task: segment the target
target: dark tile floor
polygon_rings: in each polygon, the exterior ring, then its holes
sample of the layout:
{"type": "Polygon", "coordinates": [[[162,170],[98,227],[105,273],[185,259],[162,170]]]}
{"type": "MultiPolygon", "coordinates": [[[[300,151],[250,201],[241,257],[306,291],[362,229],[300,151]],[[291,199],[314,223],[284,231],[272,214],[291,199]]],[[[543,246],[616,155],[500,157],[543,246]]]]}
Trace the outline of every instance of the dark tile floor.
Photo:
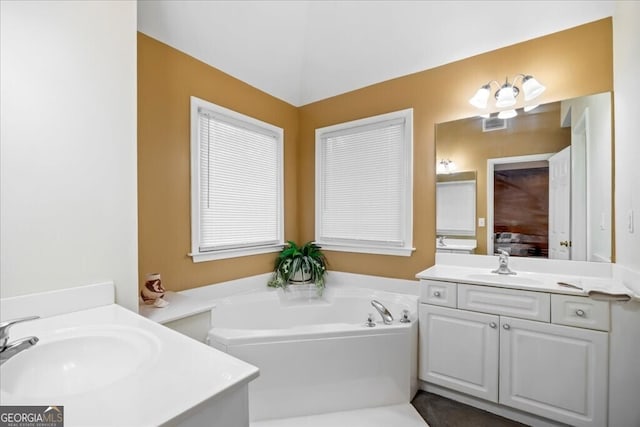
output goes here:
{"type": "Polygon", "coordinates": [[[426,421],[430,427],[522,427],[526,425],[499,416],[452,400],[427,392],[419,391],[411,403],[426,421]]]}

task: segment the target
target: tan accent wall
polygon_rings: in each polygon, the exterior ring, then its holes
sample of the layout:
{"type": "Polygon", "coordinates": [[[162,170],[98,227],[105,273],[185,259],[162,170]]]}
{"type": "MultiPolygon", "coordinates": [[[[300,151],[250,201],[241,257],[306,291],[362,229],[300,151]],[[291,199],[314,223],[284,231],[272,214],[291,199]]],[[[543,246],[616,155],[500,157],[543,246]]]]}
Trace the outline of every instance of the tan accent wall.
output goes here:
{"type": "Polygon", "coordinates": [[[410,75],[395,79],[301,107],[300,112],[300,137],[298,175],[299,230],[302,239],[312,239],[314,235],[314,130],[317,128],[406,108],[414,108],[414,171],[413,244],[416,250],[411,257],[390,256],[327,252],[327,258],[333,270],[400,278],[413,279],[416,273],[434,264],[435,247],[435,124],[476,115],[477,111],[467,101],[483,83],[524,72],[533,75],[548,88],[539,99],[544,103],[612,90],[612,20],[608,18],[591,23],[410,75]]]}
{"type": "Polygon", "coordinates": [[[314,238],[314,140],[316,128],[407,108],[414,108],[414,244],[416,250],[411,257],[388,256],[334,252],[326,253],[332,270],[409,279],[434,263],[435,219],[435,124],[474,115],[477,111],[466,102],[480,86],[490,80],[525,72],[535,76],[548,87],[540,101],[544,103],[612,90],[612,22],[609,18],[568,30],[385,82],[298,108],[291,106],[145,35],[138,33],[138,170],[139,266],[140,282],[145,273],[161,272],[166,289],[176,291],[271,271],[274,254],[199,263],[194,263],[187,255],[190,249],[189,106],[189,96],[193,95],[284,128],[285,132],[285,238],[303,242],[314,238]]]}
{"type": "MultiPolygon", "coordinates": [[[[571,144],[570,128],[561,128],[560,102],[553,102],[529,113],[522,113],[521,109],[517,118],[508,120],[507,129],[487,132],[482,132],[482,118],[477,117],[441,123],[436,126],[436,159],[450,159],[455,162],[458,171],[476,171],[476,218],[487,218],[487,159],[557,152],[571,144]]],[[[476,227],[477,246],[476,254],[487,254],[487,227],[476,227]]]]}
{"type": "Polygon", "coordinates": [[[139,283],[143,282],[144,274],[152,272],[160,272],[166,289],[176,291],[263,273],[271,271],[275,254],[268,254],[224,260],[196,263],[187,255],[191,250],[190,207],[190,96],[195,96],[283,128],[284,132],[285,214],[285,238],[297,240],[297,211],[296,164],[298,140],[298,109],[251,86],[143,34],[138,33],[138,208],[139,230],[139,283]]]}

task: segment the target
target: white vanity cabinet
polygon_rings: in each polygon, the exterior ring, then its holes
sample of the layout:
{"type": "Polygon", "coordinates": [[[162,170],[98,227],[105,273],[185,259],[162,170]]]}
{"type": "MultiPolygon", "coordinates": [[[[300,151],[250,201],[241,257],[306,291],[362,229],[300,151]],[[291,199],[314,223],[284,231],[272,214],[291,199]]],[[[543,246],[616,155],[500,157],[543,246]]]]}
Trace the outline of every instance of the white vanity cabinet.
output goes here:
{"type": "Polygon", "coordinates": [[[421,303],[419,312],[420,348],[419,379],[478,397],[496,402],[498,401],[499,333],[499,316],[441,307],[421,303]]]}
{"type": "Polygon", "coordinates": [[[419,313],[420,343],[419,376],[421,380],[469,395],[504,405],[573,426],[607,426],[608,342],[608,303],[580,297],[479,285],[421,280],[422,295],[419,313]],[[443,289],[447,290],[446,305],[439,299],[433,297],[434,291],[443,296],[443,289]]]}
{"type": "Polygon", "coordinates": [[[577,426],[607,426],[607,402],[608,334],[603,332],[506,317],[500,317],[500,365],[499,403],[572,425],[577,426]]]}

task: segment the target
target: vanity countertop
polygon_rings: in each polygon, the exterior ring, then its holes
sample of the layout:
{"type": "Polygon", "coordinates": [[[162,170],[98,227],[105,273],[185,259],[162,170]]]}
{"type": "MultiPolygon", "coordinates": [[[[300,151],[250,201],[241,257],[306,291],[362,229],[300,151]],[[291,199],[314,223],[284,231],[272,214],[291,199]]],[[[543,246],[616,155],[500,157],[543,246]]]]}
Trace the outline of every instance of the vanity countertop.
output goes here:
{"type": "Polygon", "coordinates": [[[501,275],[491,272],[498,267],[497,257],[483,256],[472,256],[436,254],[436,265],[418,273],[416,277],[420,279],[464,283],[533,291],[572,295],[587,296],[595,291],[603,294],[626,295],[634,299],[640,299],[640,295],[636,295],[620,281],[613,278],[607,274],[608,266],[604,265],[593,268],[585,268],[586,263],[581,263],[576,261],[558,262],[544,260],[549,264],[542,264],[535,260],[510,259],[510,268],[517,273],[513,275],[501,275]],[[559,285],[559,282],[577,286],[578,288],[559,285]]]}
{"type": "MultiPolygon", "coordinates": [[[[112,380],[101,380],[103,384],[91,387],[90,380],[86,390],[60,390],[48,392],[31,386],[18,386],[22,374],[4,375],[20,364],[12,366],[13,358],[2,365],[1,400],[3,405],[63,405],[66,425],[156,425],[171,424],[198,410],[199,405],[211,401],[224,393],[257,378],[258,368],[171,330],[115,304],[103,306],[17,324],[10,330],[13,339],[34,335],[41,339],[33,348],[40,348],[45,359],[51,358],[51,351],[45,348],[53,348],[66,339],[70,341],[84,336],[92,338],[99,335],[111,337],[116,330],[115,345],[118,337],[131,336],[130,344],[142,348],[129,354],[119,362],[119,354],[107,355],[97,368],[87,361],[82,345],[74,347],[80,350],[77,355],[66,352],[69,363],[64,365],[70,369],[86,370],[87,376],[105,377],[107,372],[116,371],[137,357],[133,371],[112,380]]],[[[23,353],[33,352],[34,363],[38,361],[35,350],[29,349],[23,353]]],[[[108,354],[110,344],[104,348],[108,354]]]]}

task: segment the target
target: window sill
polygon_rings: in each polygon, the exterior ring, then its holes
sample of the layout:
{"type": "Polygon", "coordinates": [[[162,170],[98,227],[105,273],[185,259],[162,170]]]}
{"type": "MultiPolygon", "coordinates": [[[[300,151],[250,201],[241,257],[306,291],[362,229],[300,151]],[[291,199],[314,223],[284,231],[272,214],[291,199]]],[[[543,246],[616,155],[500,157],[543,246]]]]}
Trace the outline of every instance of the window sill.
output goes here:
{"type": "Polygon", "coordinates": [[[344,245],[316,242],[323,250],[346,252],[361,253],[385,255],[400,256],[411,256],[415,248],[399,248],[368,246],[344,245]]]}
{"type": "Polygon", "coordinates": [[[281,252],[284,244],[278,244],[278,245],[247,248],[239,248],[229,249],[207,252],[202,252],[190,253],[188,254],[192,259],[194,263],[225,259],[269,253],[281,252]]]}

